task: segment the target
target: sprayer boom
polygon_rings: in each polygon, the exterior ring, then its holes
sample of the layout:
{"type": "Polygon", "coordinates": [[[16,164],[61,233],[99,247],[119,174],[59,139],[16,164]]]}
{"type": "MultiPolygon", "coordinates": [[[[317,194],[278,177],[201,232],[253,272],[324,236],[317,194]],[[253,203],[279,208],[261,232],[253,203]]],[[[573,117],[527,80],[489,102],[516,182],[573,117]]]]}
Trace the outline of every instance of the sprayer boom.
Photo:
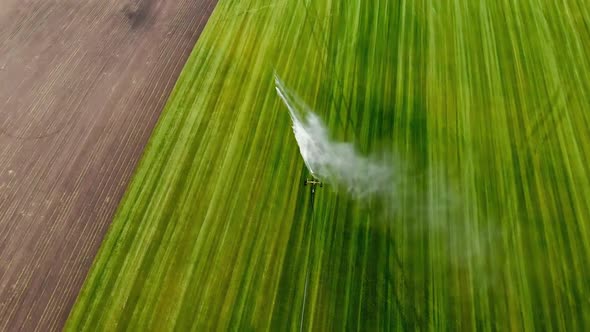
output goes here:
{"type": "Polygon", "coordinates": [[[314,186],[319,185],[321,187],[323,187],[323,183],[320,181],[313,179],[307,179],[304,184],[305,185],[310,185],[314,186]]]}

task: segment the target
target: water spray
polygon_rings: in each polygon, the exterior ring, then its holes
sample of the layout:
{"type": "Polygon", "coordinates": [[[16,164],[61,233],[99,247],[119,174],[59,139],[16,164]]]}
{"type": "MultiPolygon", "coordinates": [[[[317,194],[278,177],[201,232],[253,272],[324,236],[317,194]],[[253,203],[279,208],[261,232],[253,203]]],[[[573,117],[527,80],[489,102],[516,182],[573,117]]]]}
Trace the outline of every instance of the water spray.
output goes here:
{"type": "Polygon", "coordinates": [[[287,108],[293,124],[293,132],[298,145],[301,156],[313,179],[306,182],[311,185],[314,192],[319,182],[328,183],[337,191],[345,191],[356,199],[362,199],[374,195],[391,194],[394,177],[393,165],[387,161],[368,156],[363,156],[356,148],[352,142],[339,141],[332,138],[328,128],[319,116],[295,93],[288,88],[275,73],[275,85],[277,93],[287,108]]]}

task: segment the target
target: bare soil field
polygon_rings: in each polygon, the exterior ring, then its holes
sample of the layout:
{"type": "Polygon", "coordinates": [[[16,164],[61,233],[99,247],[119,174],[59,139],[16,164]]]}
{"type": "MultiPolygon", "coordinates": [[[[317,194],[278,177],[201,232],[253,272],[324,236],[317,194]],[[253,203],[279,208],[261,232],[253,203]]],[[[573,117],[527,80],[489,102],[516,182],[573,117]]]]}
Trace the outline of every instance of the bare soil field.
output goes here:
{"type": "Polygon", "coordinates": [[[154,125],[187,58],[215,5],[216,0],[83,0],[6,0],[0,8],[0,331],[31,330],[59,330],[63,326],[154,125]]]}

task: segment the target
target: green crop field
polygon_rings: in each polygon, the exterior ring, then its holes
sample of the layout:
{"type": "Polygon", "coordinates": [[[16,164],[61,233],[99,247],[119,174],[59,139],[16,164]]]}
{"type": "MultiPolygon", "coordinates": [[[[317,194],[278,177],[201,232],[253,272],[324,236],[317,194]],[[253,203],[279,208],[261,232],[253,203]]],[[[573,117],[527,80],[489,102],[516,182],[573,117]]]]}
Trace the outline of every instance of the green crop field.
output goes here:
{"type": "Polygon", "coordinates": [[[468,330],[553,330],[582,331],[590,329],[590,4],[585,0],[368,0],[220,0],[176,85],[67,323],[67,330],[292,331],[468,330]],[[352,142],[363,155],[390,155],[395,177],[388,200],[376,194],[359,200],[327,184],[313,196],[303,183],[308,175],[293,134],[289,113],[274,89],[274,72],[324,120],[334,140],[352,142]]]}

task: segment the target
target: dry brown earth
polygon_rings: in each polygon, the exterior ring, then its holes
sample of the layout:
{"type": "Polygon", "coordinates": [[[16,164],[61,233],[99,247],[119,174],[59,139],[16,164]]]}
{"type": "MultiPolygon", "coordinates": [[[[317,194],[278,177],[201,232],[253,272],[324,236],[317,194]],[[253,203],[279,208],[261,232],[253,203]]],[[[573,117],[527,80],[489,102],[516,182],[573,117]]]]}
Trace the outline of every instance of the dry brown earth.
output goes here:
{"type": "Polygon", "coordinates": [[[153,127],[186,60],[215,5],[216,0],[4,0],[0,6],[0,331],[60,330],[65,321],[153,127]]]}

